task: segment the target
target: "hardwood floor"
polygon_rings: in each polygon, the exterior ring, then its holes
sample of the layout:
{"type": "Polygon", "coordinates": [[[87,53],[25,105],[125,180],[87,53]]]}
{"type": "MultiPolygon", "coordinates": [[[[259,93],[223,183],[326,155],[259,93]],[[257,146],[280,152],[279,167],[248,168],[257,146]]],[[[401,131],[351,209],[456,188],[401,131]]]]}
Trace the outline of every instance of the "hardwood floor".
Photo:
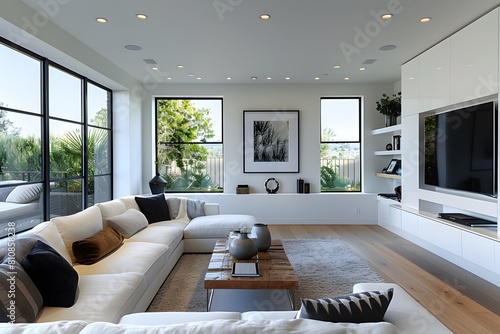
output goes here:
{"type": "Polygon", "coordinates": [[[402,287],[454,333],[500,333],[500,288],[390,232],[380,226],[372,225],[360,226],[346,225],[276,225],[269,226],[273,238],[286,239],[338,238],[343,240],[362,257],[389,282],[394,282],[402,287]]]}

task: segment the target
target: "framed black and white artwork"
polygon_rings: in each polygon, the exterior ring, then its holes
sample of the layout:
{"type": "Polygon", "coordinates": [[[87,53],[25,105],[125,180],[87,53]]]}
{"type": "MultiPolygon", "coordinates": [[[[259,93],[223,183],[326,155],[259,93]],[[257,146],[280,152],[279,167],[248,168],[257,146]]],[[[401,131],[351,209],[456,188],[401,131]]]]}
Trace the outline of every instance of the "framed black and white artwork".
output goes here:
{"type": "Polygon", "coordinates": [[[244,159],[243,173],[299,173],[299,110],[293,110],[289,111],[281,110],[247,110],[243,112],[243,127],[244,145],[243,149],[244,159]]]}

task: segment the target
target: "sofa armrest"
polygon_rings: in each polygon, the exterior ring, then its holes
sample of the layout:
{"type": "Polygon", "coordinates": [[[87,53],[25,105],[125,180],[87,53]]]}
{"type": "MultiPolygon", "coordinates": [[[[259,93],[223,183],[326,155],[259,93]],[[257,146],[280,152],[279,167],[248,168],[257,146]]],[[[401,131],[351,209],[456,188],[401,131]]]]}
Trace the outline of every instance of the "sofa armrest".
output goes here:
{"type": "Polygon", "coordinates": [[[143,312],[141,313],[135,313],[126,315],[121,318],[119,324],[143,325],[147,326],[160,325],[169,325],[185,323],[197,321],[205,321],[225,319],[241,320],[241,314],[237,312],[143,312]]]}
{"type": "Polygon", "coordinates": [[[393,298],[384,317],[384,321],[390,322],[398,328],[402,333],[452,333],[436,318],[402,288],[398,285],[393,283],[358,283],[353,286],[353,293],[375,290],[385,290],[389,288],[394,288],[393,298]]]}
{"type": "Polygon", "coordinates": [[[205,203],[204,206],[204,213],[206,216],[211,215],[218,215],[219,213],[219,204],[217,203],[205,203]]]}

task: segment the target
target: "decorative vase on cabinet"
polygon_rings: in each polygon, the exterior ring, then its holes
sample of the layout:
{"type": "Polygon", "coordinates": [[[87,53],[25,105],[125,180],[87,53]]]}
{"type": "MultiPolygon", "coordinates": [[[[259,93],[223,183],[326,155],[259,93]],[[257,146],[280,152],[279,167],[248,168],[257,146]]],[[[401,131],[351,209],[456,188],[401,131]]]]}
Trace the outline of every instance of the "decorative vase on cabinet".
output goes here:
{"type": "Polygon", "coordinates": [[[160,194],[165,192],[165,187],[167,183],[165,179],[158,173],[149,181],[149,186],[152,193],[153,194],[160,194]]]}
{"type": "Polygon", "coordinates": [[[252,229],[252,233],[256,235],[258,251],[266,251],[271,245],[271,235],[268,227],[266,224],[258,223],[254,225],[252,229]]]}
{"type": "Polygon", "coordinates": [[[248,233],[239,232],[238,237],[232,240],[229,246],[229,252],[231,256],[238,260],[247,260],[251,258],[256,254],[258,250],[257,245],[253,240],[248,237],[248,233]]]}

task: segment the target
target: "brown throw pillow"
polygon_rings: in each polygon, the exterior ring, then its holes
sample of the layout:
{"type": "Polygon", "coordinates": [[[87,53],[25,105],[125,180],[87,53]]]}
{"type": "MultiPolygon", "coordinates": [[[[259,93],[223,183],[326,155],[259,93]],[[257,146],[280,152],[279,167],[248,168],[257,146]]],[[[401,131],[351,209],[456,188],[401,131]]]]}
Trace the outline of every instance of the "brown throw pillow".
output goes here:
{"type": "Polygon", "coordinates": [[[75,241],[72,245],[72,249],[78,263],[89,265],[95,263],[99,260],[119,247],[123,240],[122,234],[112,227],[107,227],[96,234],[83,240],[75,241]]]}

